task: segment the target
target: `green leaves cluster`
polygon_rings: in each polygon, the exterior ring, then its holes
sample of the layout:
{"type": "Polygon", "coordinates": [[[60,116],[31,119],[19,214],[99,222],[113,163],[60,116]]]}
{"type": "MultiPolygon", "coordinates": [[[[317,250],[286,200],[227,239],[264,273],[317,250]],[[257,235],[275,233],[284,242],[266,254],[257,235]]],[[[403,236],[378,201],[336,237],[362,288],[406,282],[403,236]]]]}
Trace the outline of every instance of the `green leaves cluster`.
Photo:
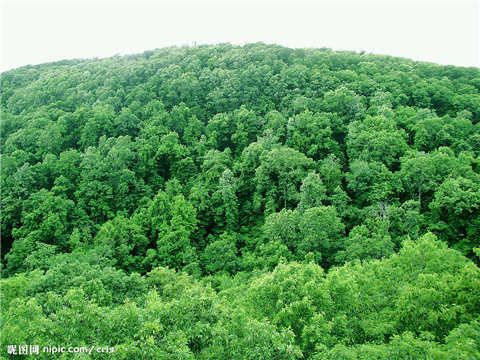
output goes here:
{"type": "Polygon", "coordinates": [[[118,347],[112,358],[266,358],[348,358],[475,358],[478,354],[478,253],[480,233],[480,69],[438,65],[379,55],[318,49],[293,49],[259,43],[235,46],[229,44],[175,47],[99,60],[75,60],[24,67],[3,73],[1,86],[2,298],[2,342],[100,344],[118,347]]]}

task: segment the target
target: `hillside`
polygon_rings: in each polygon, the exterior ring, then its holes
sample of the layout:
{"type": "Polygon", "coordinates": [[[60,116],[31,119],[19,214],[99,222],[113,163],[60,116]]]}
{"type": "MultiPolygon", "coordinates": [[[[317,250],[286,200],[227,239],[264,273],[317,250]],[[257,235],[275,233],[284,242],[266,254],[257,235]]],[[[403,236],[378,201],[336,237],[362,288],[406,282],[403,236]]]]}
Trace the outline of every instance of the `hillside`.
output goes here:
{"type": "MultiPolygon", "coordinates": [[[[25,67],[1,73],[2,214],[2,359],[23,358],[5,345],[40,345],[39,359],[50,358],[42,346],[114,346],[110,359],[335,359],[480,358],[480,116],[480,70],[420,62],[387,56],[323,49],[294,49],[260,43],[241,46],[225,45],[168,48],[105,59],[71,60],[25,67]]],[[[84,358],[105,359],[107,354],[93,353],[84,358]]],[[[72,355],[66,352],[57,358],[70,359],[72,355]]]]}

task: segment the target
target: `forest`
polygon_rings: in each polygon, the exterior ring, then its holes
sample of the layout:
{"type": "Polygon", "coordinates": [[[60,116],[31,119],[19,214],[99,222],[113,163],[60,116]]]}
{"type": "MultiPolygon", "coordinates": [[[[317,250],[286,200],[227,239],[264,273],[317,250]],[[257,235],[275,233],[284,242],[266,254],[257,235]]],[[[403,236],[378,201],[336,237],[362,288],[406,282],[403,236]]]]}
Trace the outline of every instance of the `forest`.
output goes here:
{"type": "Polygon", "coordinates": [[[138,54],[100,59],[76,59],[23,67],[1,73],[1,273],[1,359],[24,359],[23,346],[38,346],[37,359],[343,359],[480,359],[480,69],[442,65],[389,56],[327,49],[295,49],[260,43],[239,46],[227,44],[162,48],[138,54]],[[41,350],[51,346],[113,348],[112,353],[49,353],[41,350]]]}

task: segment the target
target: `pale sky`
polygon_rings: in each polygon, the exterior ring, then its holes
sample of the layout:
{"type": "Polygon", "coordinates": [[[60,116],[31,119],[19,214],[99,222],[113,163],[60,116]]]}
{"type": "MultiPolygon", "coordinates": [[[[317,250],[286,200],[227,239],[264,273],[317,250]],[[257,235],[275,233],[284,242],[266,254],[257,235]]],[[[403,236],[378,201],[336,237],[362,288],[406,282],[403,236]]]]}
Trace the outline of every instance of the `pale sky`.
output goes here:
{"type": "Polygon", "coordinates": [[[172,2],[69,1],[55,2],[2,0],[1,70],[3,71],[29,64],[36,64],[64,59],[102,57],[137,53],[173,45],[212,44],[228,42],[239,45],[259,41],[269,44],[278,44],[290,47],[327,47],[336,50],[351,50],[390,55],[443,64],[480,67],[479,1],[451,2],[429,1],[422,2],[410,1],[395,2],[391,1],[283,2],[277,1],[255,2],[214,1],[172,2]]]}

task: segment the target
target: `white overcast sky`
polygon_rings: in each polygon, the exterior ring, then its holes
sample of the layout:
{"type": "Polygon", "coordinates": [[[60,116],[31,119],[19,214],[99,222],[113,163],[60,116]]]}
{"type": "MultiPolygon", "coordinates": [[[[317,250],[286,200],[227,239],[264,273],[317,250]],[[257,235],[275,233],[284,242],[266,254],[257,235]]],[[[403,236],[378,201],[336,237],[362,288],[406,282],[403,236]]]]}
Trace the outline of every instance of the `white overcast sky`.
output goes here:
{"type": "Polygon", "coordinates": [[[131,54],[173,45],[212,44],[228,42],[241,45],[252,42],[276,43],[289,47],[327,47],[337,50],[365,51],[378,54],[386,54],[442,64],[480,67],[480,51],[479,26],[480,10],[479,1],[451,2],[427,1],[423,2],[409,1],[395,2],[391,1],[283,2],[277,1],[255,2],[212,1],[174,2],[67,1],[58,2],[2,0],[1,29],[2,71],[26,65],[75,58],[107,57],[117,54],[131,54]]]}

